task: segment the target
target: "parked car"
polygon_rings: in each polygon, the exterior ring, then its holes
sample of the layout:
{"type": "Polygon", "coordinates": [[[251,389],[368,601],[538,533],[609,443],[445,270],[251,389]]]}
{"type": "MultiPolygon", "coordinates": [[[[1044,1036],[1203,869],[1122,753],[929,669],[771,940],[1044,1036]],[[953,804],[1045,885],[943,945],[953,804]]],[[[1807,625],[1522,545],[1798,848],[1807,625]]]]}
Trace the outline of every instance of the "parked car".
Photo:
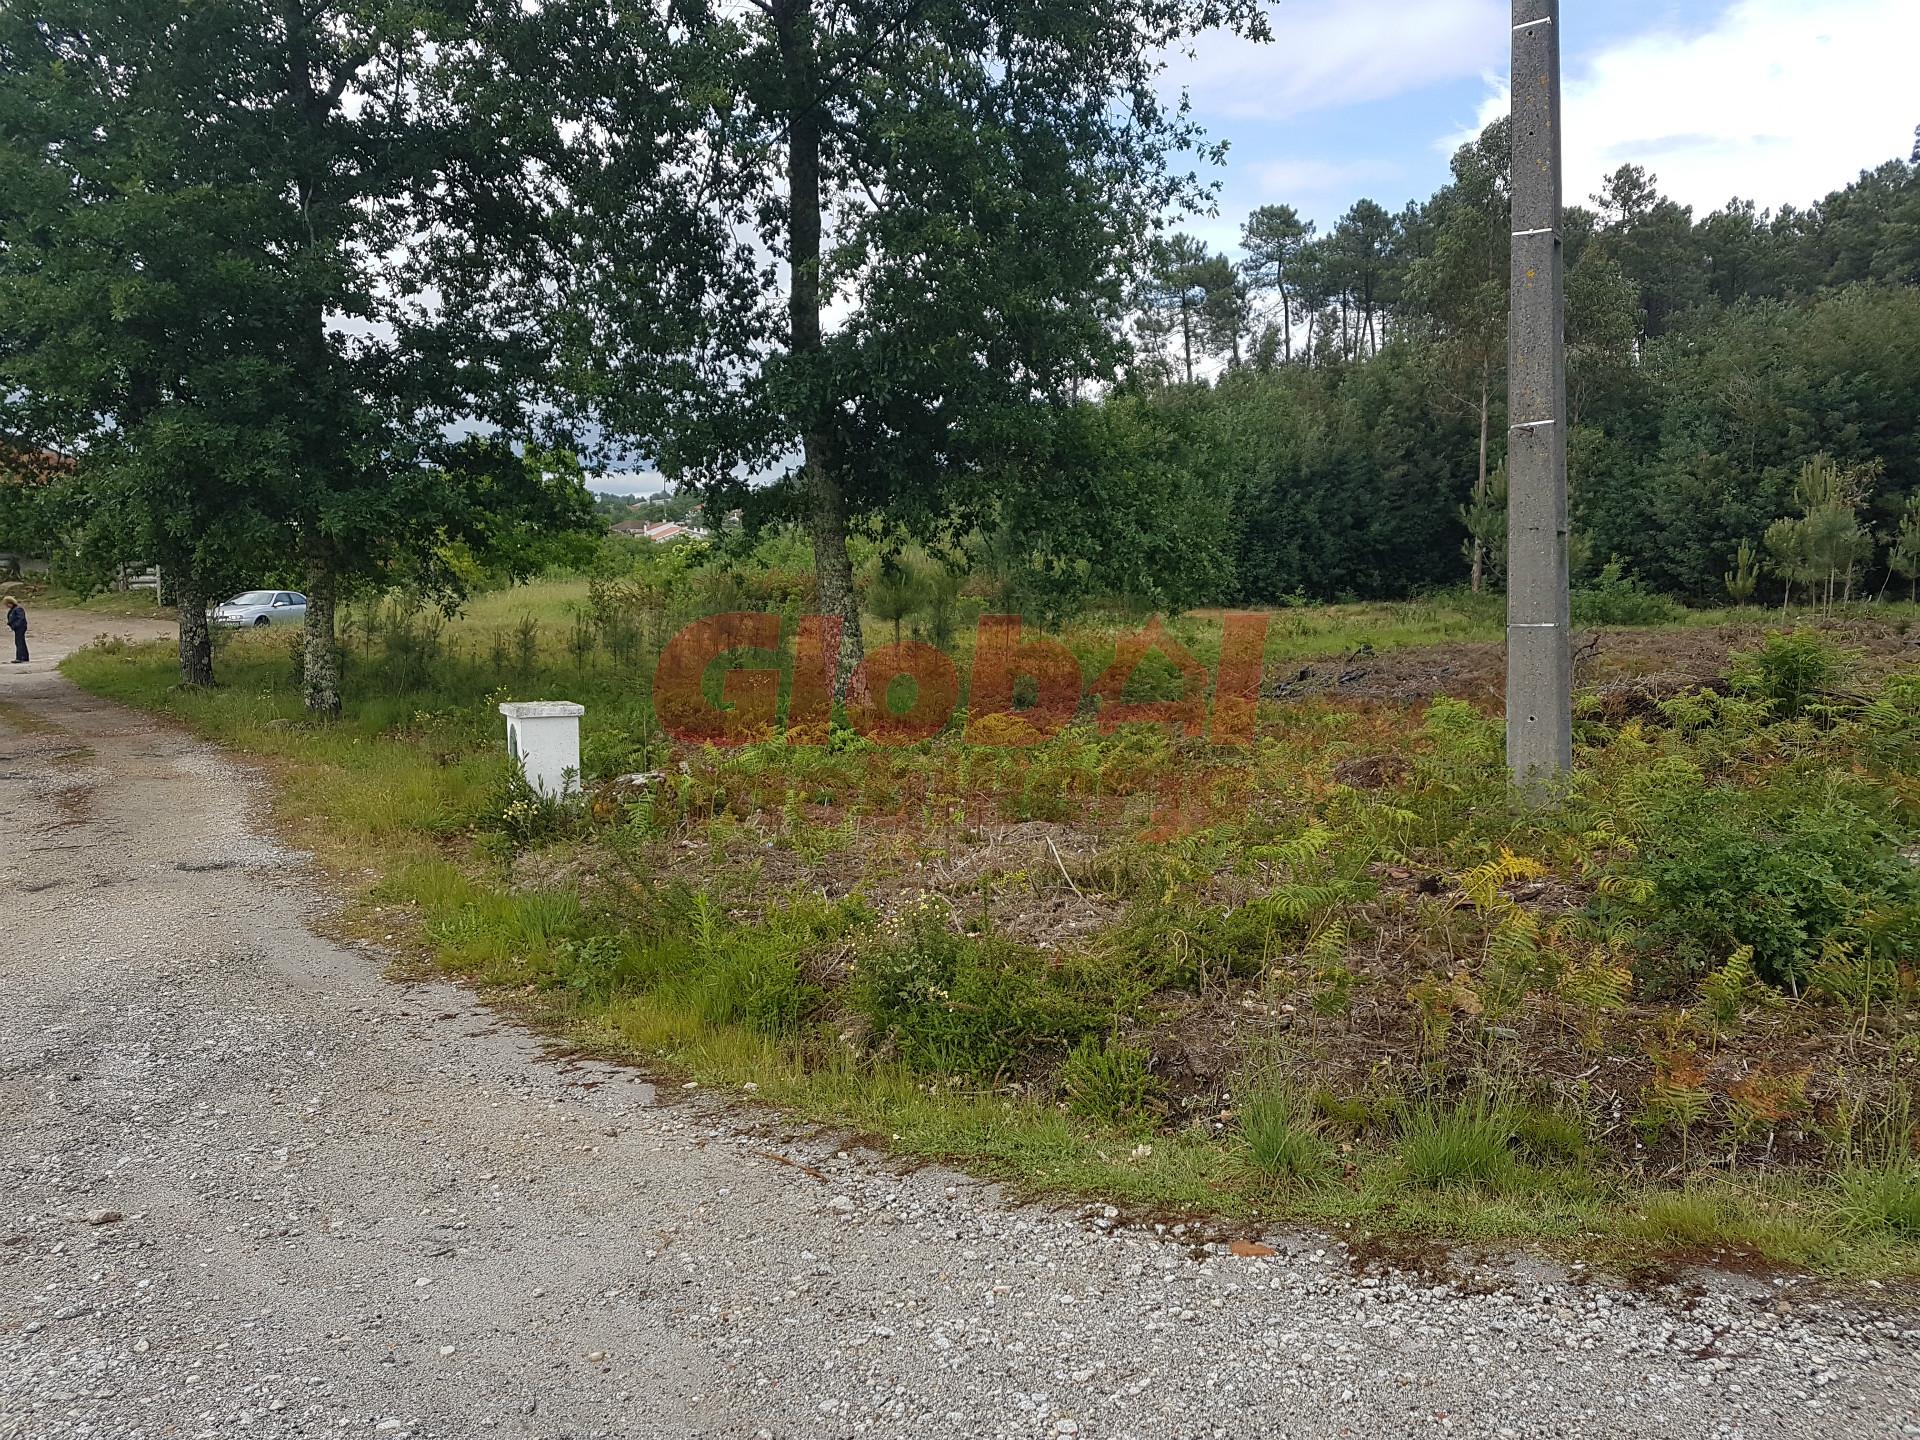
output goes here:
{"type": "Polygon", "coordinates": [[[243,593],[215,607],[211,616],[213,625],[229,628],[260,627],[272,625],[298,625],[304,623],[307,605],[306,597],[298,593],[272,590],[257,590],[243,593]]]}

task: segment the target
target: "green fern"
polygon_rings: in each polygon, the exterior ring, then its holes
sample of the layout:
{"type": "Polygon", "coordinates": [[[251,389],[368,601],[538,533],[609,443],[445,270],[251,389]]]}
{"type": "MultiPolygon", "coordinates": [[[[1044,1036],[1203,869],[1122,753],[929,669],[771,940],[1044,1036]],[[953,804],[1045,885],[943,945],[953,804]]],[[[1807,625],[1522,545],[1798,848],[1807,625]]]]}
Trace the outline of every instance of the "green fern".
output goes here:
{"type": "Polygon", "coordinates": [[[1631,992],[1632,976],[1627,967],[1610,964],[1606,956],[1596,956],[1563,972],[1556,987],[1559,996],[1574,1009],[1578,1017],[1582,1040],[1589,1048],[1598,1049],[1602,1038],[1601,1026],[1603,1016],[1623,1010],[1631,992]]]}
{"type": "Polygon", "coordinates": [[[1737,1029],[1749,1007],[1775,1007],[1782,1003],[1781,997],[1760,979],[1753,965],[1754,952],[1752,946],[1742,946],[1734,952],[1722,966],[1704,979],[1700,987],[1703,1016],[1716,1037],[1737,1029]]]}
{"type": "Polygon", "coordinates": [[[1517,855],[1503,846],[1500,855],[1495,859],[1465,872],[1460,878],[1460,887],[1474,908],[1485,914],[1506,902],[1499,892],[1506,884],[1539,878],[1546,873],[1544,866],[1537,861],[1517,855]]]}

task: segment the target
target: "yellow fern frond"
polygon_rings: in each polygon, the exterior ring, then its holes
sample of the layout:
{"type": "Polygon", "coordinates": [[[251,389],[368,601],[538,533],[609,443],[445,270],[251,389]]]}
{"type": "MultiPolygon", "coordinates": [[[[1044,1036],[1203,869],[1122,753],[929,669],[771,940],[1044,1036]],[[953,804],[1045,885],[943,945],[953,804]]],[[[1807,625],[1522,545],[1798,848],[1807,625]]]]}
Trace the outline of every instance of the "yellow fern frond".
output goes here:
{"type": "Polygon", "coordinates": [[[1460,884],[1469,901],[1475,908],[1484,912],[1494,908],[1500,899],[1499,891],[1502,886],[1518,881],[1538,878],[1546,873],[1545,867],[1538,861],[1517,855],[1503,846],[1499,857],[1461,875],[1460,884]]]}

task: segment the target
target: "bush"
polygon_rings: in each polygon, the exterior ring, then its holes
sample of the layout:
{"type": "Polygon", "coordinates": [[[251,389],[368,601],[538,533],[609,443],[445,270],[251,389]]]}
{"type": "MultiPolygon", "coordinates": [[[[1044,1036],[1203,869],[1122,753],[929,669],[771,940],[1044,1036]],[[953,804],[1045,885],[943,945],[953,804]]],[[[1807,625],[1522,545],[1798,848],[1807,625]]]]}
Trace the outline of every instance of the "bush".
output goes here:
{"type": "Polygon", "coordinates": [[[1046,985],[1044,964],[1029,950],[991,937],[979,938],[954,933],[946,905],[930,901],[907,913],[897,934],[869,947],[857,962],[849,999],[870,1022],[877,1037],[889,1037],[908,1066],[923,1072],[993,1078],[1008,1070],[1026,1047],[1045,1041],[1077,1038],[1095,1028],[1100,1017],[1046,985]]]}
{"type": "Polygon", "coordinates": [[[1061,1067],[1060,1082],[1071,1112],[1089,1118],[1112,1121],[1140,1115],[1153,1104],[1161,1088],[1150,1072],[1151,1055],[1146,1051],[1111,1040],[1102,1042],[1090,1037],[1075,1047],[1061,1067]]]}
{"type": "Polygon", "coordinates": [[[1759,648],[1732,655],[1732,681],[1736,692],[1768,700],[1780,718],[1794,718],[1803,713],[1809,702],[1837,688],[1849,676],[1854,664],[1854,653],[1832,645],[1808,629],[1770,634],[1759,648]]]}
{"type": "Polygon", "coordinates": [[[1622,893],[1636,897],[1629,905],[1653,942],[1675,946],[1680,964],[1662,981],[1688,987],[1742,946],[1751,946],[1754,970],[1767,984],[1797,986],[1809,977],[1829,943],[1859,948],[1869,942],[1861,923],[1877,913],[1877,943],[1891,951],[1920,933],[1920,871],[1904,858],[1885,794],[1843,776],[1797,776],[1789,772],[1759,791],[1732,786],[1697,789],[1678,787],[1656,809],[1643,850],[1628,865],[1622,893]]]}
{"type": "Polygon", "coordinates": [[[1648,626],[1672,623],[1684,617],[1685,609],[1670,598],[1650,590],[1628,571],[1624,563],[1616,558],[1603,567],[1590,583],[1571,592],[1572,623],[1589,626],[1648,626]]]}
{"type": "Polygon", "coordinates": [[[1254,1165],[1264,1173],[1275,1178],[1301,1181],[1314,1179],[1331,1167],[1334,1152],[1322,1134],[1314,1108],[1290,1087],[1276,1086],[1256,1089],[1245,1096],[1239,1108],[1241,1131],[1254,1165]]]}

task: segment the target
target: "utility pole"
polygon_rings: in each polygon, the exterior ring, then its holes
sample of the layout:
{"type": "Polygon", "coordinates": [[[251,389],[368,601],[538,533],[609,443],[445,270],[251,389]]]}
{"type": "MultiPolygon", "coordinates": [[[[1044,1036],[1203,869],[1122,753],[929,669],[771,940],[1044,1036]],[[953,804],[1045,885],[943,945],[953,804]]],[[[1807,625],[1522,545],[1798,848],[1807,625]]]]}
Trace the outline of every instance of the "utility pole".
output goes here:
{"type": "Polygon", "coordinates": [[[1525,790],[1541,792],[1570,771],[1572,765],[1567,450],[1559,0],[1512,0],[1512,259],[1510,365],[1507,760],[1515,782],[1525,790]]]}

